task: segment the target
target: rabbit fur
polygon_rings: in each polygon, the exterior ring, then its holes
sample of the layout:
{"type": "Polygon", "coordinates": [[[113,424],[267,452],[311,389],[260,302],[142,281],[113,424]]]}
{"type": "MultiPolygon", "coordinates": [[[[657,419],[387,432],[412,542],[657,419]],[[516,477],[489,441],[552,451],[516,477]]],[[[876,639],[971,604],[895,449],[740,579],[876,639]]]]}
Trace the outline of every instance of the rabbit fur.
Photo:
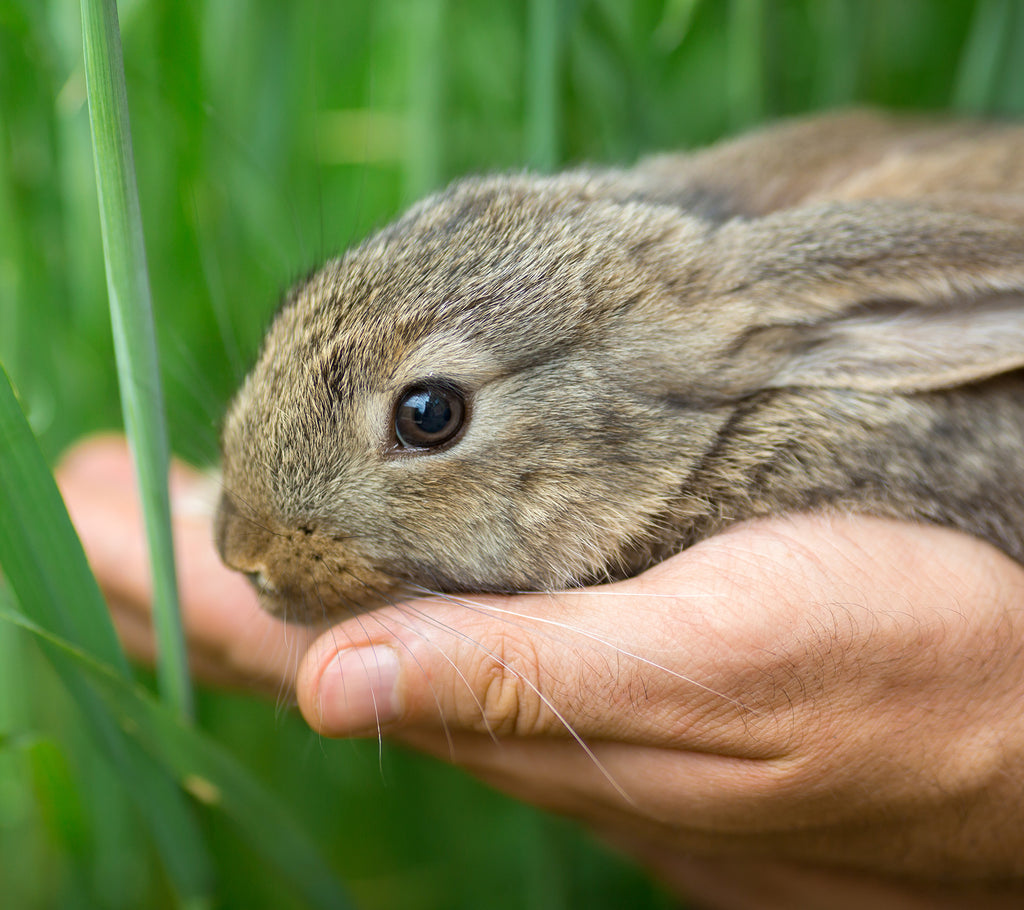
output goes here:
{"type": "Polygon", "coordinates": [[[1024,562],[1024,127],[905,119],[859,111],[783,123],[697,153],[658,156],[627,170],[578,169],[550,177],[519,174],[462,179],[419,204],[354,250],[326,264],[288,294],[227,417],[223,433],[223,493],[216,522],[216,542],[227,564],[251,575],[268,610],[307,621],[331,617],[421,592],[549,590],[631,575],[738,520],[799,510],[832,509],[935,522],[979,535],[1024,562]],[[467,415],[458,440],[437,450],[410,451],[395,446],[396,403],[406,389],[437,380],[465,391],[467,415]]]}

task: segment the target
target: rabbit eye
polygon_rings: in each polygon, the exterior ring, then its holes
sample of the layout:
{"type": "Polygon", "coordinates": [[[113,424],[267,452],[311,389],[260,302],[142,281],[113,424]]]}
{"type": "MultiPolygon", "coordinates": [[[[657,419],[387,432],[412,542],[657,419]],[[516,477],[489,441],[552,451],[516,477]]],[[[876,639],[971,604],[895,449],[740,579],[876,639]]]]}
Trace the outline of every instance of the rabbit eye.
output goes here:
{"type": "Polygon", "coordinates": [[[399,401],[395,417],[395,432],[400,446],[409,449],[424,449],[437,447],[452,440],[462,427],[466,410],[464,396],[456,389],[440,386],[420,386],[408,390],[399,401]]]}

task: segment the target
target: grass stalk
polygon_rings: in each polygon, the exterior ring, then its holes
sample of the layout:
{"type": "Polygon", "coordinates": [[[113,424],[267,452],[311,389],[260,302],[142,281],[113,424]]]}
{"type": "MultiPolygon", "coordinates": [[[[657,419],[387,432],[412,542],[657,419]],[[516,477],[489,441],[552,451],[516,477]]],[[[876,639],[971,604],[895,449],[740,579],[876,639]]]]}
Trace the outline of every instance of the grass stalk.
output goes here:
{"type": "Polygon", "coordinates": [[[764,0],[731,0],[728,30],[728,53],[729,67],[727,93],[731,127],[735,130],[752,126],[760,122],[766,116],[766,82],[767,78],[766,41],[767,10],[764,0]]]}
{"type": "MultiPolygon", "coordinates": [[[[0,367],[0,566],[26,617],[48,635],[66,641],[105,669],[107,674],[130,685],[131,670],[118,641],[104,601],[42,453],[22,413],[5,372],[0,367]]],[[[188,803],[163,771],[124,733],[91,684],[61,650],[50,647],[44,639],[43,648],[148,824],[176,890],[186,904],[202,903],[209,890],[212,875],[202,838],[188,803]]]]}
{"type": "MultiPolygon", "coordinates": [[[[60,670],[71,670],[88,680],[89,687],[102,699],[105,708],[132,732],[126,743],[141,750],[140,755],[155,756],[169,784],[172,780],[212,810],[223,812],[264,863],[275,868],[290,883],[295,894],[303,896],[311,907],[326,910],[346,910],[353,906],[346,891],[322,859],[319,847],[296,823],[289,809],[272,795],[223,748],[177,716],[165,705],[91,656],[25,618],[5,611],[0,603],[0,620],[9,621],[35,636],[60,670]]],[[[208,903],[200,893],[185,902],[190,906],[203,906],[208,903]]],[[[178,850],[190,847],[194,842],[186,840],[178,850]]]]}
{"type": "Polygon", "coordinates": [[[0,560],[5,578],[27,614],[45,628],[81,647],[124,677],[131,678],[131,670],[116,635],[104,600],[91,571],[43,456],[22,413],[4,369],[0,365],[0,560]]]}
{"type": "Polygon", "coordinates": [[[528,9],[525,100],[526,159],[531,168],[543,172],[553,171],[560,159],[560,60],[562,45],[562,0],[530,0],[528,9]]]}
{"type": "Polygon", "coordinates": [[[110,308],[125,429],[132,452],[148,541],[153,585],[153,617],[158,649],[157,672],[161,693],[184,718],[192,715],[192,694],[179,611],[167,486],[169,455],[141,218],[129,126],[127,98],[115,0],[82,0],[86,81],[110,308]]]}
{"type": "Polygon", "coordinates": [[[404,194],[408,200],[414,200],[437,188],[443,176],[444,135],[443,114],[445,68],[442,53],[446,0],[417,0],[408,6],[412,27],[408,30],[409,44],[408,75],[408,114],[409,130],[404,167],[404,194]]]}
{"type": "Polygon", "coordinates": [[[975,9],[973,18],[957,70],[952,99],[954,109],[976,113],[991,110],[1006,56],[1015,4],[1012,0],[980,0],[975,9]]]}
{"type": "Polygon", "coordinates": [[[854,0],[820,0],[808,6],[808,11],[814,18],[815,34],[819,36],[816,64],[816,101],[824,108],[848,105],[856,98],[860,77],[861,59],[867,25],[873,9],[854,0]]]}

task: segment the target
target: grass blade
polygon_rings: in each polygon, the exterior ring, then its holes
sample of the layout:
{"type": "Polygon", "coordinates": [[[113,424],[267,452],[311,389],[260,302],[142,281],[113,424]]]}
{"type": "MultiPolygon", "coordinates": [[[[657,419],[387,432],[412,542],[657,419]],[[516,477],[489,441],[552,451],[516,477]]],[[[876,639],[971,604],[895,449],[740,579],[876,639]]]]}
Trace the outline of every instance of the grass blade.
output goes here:
{"type": "Polygon", "coordinates": [[[0,603],[0,619],[13,623],[39,637],[48,652],[55,652],[86,674],[124,730],[148,753],[158,758],[176,781],[212,809],[224,812],[263,860],[278,869],[311,904],[328,910],[346,910],[353,905],[344,888],[325,864],[315,843],[296,825],[288,809],[277,802],[230,754],[179,718],[168,707],[76,647],[23,618],[4,609],[0,603]]]}
{"type": "Polygon", "coordinates": [[[731,0],[729,9],[728,32],[728,54],[729,70],[726,94],[729,108],[730,124],[734,129],[752,126],[764,119],[767,109],[765,82],[767,75],[765,37],[767,18],[766,4],[761,0],[731,0]]]}
{"type": "Polygon", "coordinates": [[[132,674],[117,638],[105,602],[88,565],[57,488],[29,426],[20,409],[5,371],[0,365],[0,562],[7,580],[26,613],[43,626],[91,654],[127,678],[132,674]]]}
{"type": "Polygon", "coordinates": [[[561,118],[560,101],[561,82],[560,78],[563,20],[562,0],[530,0],[528,8],[525,103],[526,157],[531,169],[549,173],[558,165],[560,156],[559,122],[561,118]]]}
{"type": "MultiPolygon", "coordinates": [[[[107,609],[41,451],[19,407],[6,373],[0,366],[0,565],[10,586],[34,628],[68,642],[127,685],[132,675],[114,632],[107,609]]],[[[132,742],[126,738],[103,705],[92,685],[59,649],[43,648],[109,757],[150,828],[178,894],[190,904],[201,903],[211,887],[212,874],[198,826],[185,799],[162,770],[132,742]]]]}
{"type": "Polygon", "coordinates": [[[1010,24],[1015,4],[1010,0],[981,0],[976,9],[958,68],[952,100],[953,107],[961,111],[982,112],[991,108],[1003,63],[1008,49],[1008,37],[1013,33],[1010,24]]]}
{"type": "Polygon", "coordinates": [[[408,58],[408,113],[410,133],[404,165],[404,193],[410,202],[437,188],[442,176],[444,151],[443,111],[444,107],[445,71],[443,55],[437,52],[441,46],[447,5],[445,0],[422,0],[408,6],[406,14],[410,19],[408,58]]]}
{"type": "Polygon", "coordinates": [[[167,487],[169,457],[140,211],[129,128],[126,90],[115,0],[82,0],[86,80],[109,298],[125,428],[132,451],[144,517],[153,577],[153,615],[158,648],[158,677],[162,695],[184,716],[192,715],[192,696],[178,603],[167,487]]]}
{"type": "Polygon", "coordinates": [[[816,61],[816,101],[824,108],[848,105],[857,97],[865,38],[872,10],[856,0],[822,0],[807,7],[815,25],[815,33],[820,36],[816,61]]]}

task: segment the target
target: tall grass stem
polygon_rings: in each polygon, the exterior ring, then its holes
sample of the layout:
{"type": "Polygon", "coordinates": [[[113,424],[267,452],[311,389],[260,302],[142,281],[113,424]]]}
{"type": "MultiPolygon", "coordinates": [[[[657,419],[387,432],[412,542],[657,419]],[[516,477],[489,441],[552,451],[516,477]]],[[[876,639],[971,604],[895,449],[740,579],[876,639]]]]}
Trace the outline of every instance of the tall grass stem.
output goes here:
{"type": "Polygon", "coordinates": [[[1012,33],[1011,22],[1016,4],[1013,0],[980,0],[975,9],[970,29],[958,66],[952,100],[954,107],[963,111],[979,112],[991,109],[1005,60],[1010,37],[1012,33]]]}
{"type": "Polygon", "coordinates": [[[563,19],[563,0],[530,0],[528,11],[525,95],[524,100],[525,113],[526,157],[531,167],[542,172],[550,172],[558,165],[560,157],[560,79],[563,19]]]}
{"type": "Polygon", "coordinates": [[[157,671],[161,694],[185,718],[192,714],[192,694],[178,603],[167,482],[169,455],[141,218],[130,133],[122,53],[115,0],[82,0],[86,81],[108,290],[124,424],[133,456],[148,541],[153,589],[153,618],[158,648],[157,671]]]}
{"type": "MultiPolygon", "coordinates": [[[[66,640],[106,671],[109,676],[129,683],[132,673],[112,627],[105,604],[43,456],[23,414],[5,372],[0,367],[0,566],[26,617],[49,634],[66,640]]],[[[122,716],[109,712],[96,690],[64,652],[43,642],[42,646],[83,717],[103,747],[123,785],[148,825],[174,887],[184,905],[201,906],[209,893],[212,870],[197,823],[186,800],[163,770],[117,725],[122,716]]]]}
{"type": "Polygon", "coordinates": [[[443,53],[446,0],[417,0],[409,5],[409,13],[413,21],[408,33],[409,42],[408,75],[408,111],[409,134],[406,144],[404,167],[404,194],[411,201],[437,188],[442,178],[444,151],[444,104],[445,66],[443,53]]]}

